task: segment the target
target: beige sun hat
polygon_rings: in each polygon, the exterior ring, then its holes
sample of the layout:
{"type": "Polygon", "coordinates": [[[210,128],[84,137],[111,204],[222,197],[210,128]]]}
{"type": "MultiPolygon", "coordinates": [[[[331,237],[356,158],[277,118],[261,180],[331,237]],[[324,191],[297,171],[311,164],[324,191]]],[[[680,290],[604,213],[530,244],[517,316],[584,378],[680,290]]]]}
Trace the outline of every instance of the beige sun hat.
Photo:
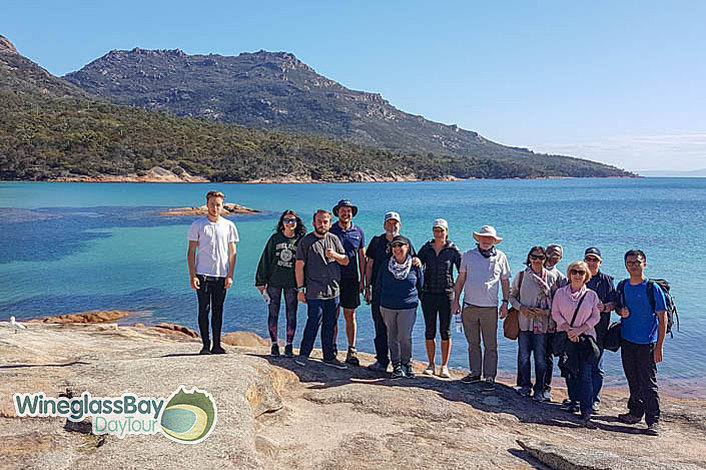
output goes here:
{"type": "Polygon", "coordinates": [[[488,225],[484,225],[479,232],[473,232],[473,238],[478,241],[478,237],[492,237],[495,239],[495,243],[499,243],[504,239],[497,236],[496,229],[492,226],[488,225]]]}

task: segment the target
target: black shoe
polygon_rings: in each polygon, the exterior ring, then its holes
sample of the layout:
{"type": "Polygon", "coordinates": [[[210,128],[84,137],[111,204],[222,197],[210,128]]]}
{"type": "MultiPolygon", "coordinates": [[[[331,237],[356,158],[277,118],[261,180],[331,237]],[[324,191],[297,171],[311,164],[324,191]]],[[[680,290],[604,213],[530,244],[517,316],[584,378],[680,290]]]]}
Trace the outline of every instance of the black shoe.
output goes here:
{"type": "Polygon", "coordinates": [[[591,409],[591,414],[598,414],[600,410],[600,402],[597,402],[597,401],[593,403],[591,409]]]}
{"type": "Polygon", "coordinates": [[[271,349],[271,353],[270,353],[272,357],[278,357],[280,356],[280,352],[278,344],[272,344],[271,349]]]}
{"type": "Polygon", "coordinates": [[[359,360],[357,356],[357,352],[355,348],[353,347],[349,347],[348,349],[347,356],[345,361],[346,363],[351,365],[358,366],[360,365],[359,360]]]}
{"type": "Polygon", "coordinates": [[[654,422],[647,425],[647,429],[645,430],[645,434],[652,436],[659,436],[660,434],[660,428],[658,422],[654,422]]]}
{"type": "Polygon", "coordinates": [[[597,424],[591,420],[591,414],[589,413],[584,414],[586,415],[581,415],[580,421],[583,426],[588,429],[597,429],[597,424]]]}
{"type": "Polygon", "coordinates": [[[485,392],[491,392],[495,391],[495,383],[494,379],[490,378],[486,378],[484,382],[484,383],[482,391],[485,392]]]}
{"type": "Polygon", "coordinates": [[[325,358],[323,361],[324,365],[342,370],[344,370],[348,368],[348,366],[344,363],[343,363],[334,357],[333,359],[326,360],[325,358]]]}
{"type": "Polygon", "coordinates": [[[404,371],[407,378],[415,378],[416,376],[415,372],[413,370],[411,363],[402,366],[404,371]]]}
{"type": "Polygon", "coordinates": [[[406,374],[404,369],[401,365],[397,365],[393,367],[393,369],[392,373],[390,377],[392,379],[400,379],[406,377],[406,374]]]}
{"type": "Polygon", "coordinates": [[[459,380],[463,383],[466,384],[471,384],[476,383],[481,381],[481,377],[479,376],[474,376],[470,374],[469,374],[459,380]]]}
{"type": "Polygon", "coordinates": [[[371,371],[379,373],[386,373],[387,371],[387,364],[382,364],[378,362],[369,365],[368,368],[371,371]]]}
{"type": "Polygon", "coordinates": [[[284,352],[284,356],[288,358],[290,358],[294,357],[292,344],[287,344],[285,347],[284,352]]]}
{"type": "Polygon", "coordinates": [[[211,353],[208,346],[203,346],[199,353],[201,355],[210,355],[211,353]]]}
{"type": "Polygon", "coordinates": [[[580,406],[578,402],[572,402],[570,401],[567,405],[563,406],[562,409],[563,410],[570,413],[576,413],[580,411],[580,406]]]}
{"type": "Polygon", "coordinates": [[[226,354],[226,351],[220,346],[214,346],[211,350],[211,354],[226,354]]]}

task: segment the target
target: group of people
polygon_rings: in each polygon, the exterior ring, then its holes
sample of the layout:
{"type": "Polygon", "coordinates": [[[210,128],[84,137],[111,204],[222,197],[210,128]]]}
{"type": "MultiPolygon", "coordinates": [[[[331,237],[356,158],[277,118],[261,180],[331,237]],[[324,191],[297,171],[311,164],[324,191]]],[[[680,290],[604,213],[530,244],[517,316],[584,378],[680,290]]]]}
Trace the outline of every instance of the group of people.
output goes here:
{"type": "MultiPolygon", "coordinates": [[[[630,391],[628,412],[618,416],[621,421],[634,424],[645,418],[648,434],[659,434],[659,401],[655,365],[661,361],[666,328],[665,297],[659,286],[645,278],[646,255],[640,250],[627,251],[624,262],[629,276],[617,294],[612,277],[601,272],[602,255],[597,247],[586,248],[584,258],[570,263],[565,274],[556,267],[564,254],[560,244],[531,247],[525,265],[512,280],[507,256],[496,247],[502,240],[492,226],[486,225],[472,234],[477,246],[463,253],[448,237],[449,223],[441,217],[432,222],[432,236],[417,253],[411,241],[400,233],[402,222],[398,212],[388,211],[383,218],[384,232],[373,237],[367,246],[364,231],[352,221],[359,209],[349,199],[342,199],[330,211],[321,208],[313,214],[313,231],[308,233],[300,216],[292,209],[283,212],[260,257],[254,284],[268,305],[268,323],[272,356],[279,356],[278,321],[282,297],[285,303],[286,321],[285,356],[306,367],[320,328],[324,364],[340,369],[361,365],[356,351],[357,311],[362,297],[371,305],[376,361],[367,368],[385,374],[391,364],[391,379],[415,377],[412,365],[412,331],[420,303],[423,311],[428,364],[423,374],[449,378],[448,362],[451,348],[452,315],[459,314],[468,345],[470,373],[460,380],[464,383],[482,383],[484,392],[495,390],[498,320],[514,316],[518,326],[517,393],[540,402],[551,401],[551,386],[556,357],[568,391],[565,410],[579,413],[585,427],[595,428],[590,415],[599,411],[604,344],[613,309],[621,318],[621,356],[630,391]],[[307,305],[307,317],[297,357],[293,348],[299,301],[307,305]],[[342,309],[348,346],[344,362],[338,359],[337,324],[342,309]],[[435,360],[437,328],[440,336],[441,365],[437,368],[435,360]],[[531,376],[531,360],[534,364],[534,385],[531,376]]],[[[191,287],[197,290],[199,326],[203,343],[201,354],[223,354],[220,339],[224,293],[232,284],[238,234],[234,224],[220,215],[225,195],[213,190],[207,194],[208,215],[194,222],[189,232],[188,262],[191,287]],[[213,339],[211,343],[207,321],[210,308],[213,339]]]]}

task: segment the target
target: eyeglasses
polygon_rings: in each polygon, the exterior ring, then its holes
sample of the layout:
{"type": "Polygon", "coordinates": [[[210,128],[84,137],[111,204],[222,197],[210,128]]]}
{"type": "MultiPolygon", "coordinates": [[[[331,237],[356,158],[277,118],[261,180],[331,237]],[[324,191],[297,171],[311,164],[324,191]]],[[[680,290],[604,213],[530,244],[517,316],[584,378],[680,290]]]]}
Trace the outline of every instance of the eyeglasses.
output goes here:
{"type": "Polygon", "coordinates": [[[627,260],[626,265],[631,266],[638,266],[640,265],[645,261],[639,260],[635,261],[628,261],[627,260]]]}
{"type": "Polygon", "coordinates": [[[571,269],[570,271],[570,275],[579,275],[584,276],[586,272],[583,270],[579,270],[571,269]]]}
{"type": "Polygon", "coordinates": [[[600,260],[598,258],[592,257],[585,257],[584,260],[586,262],[599,262],[600,260]]]}
{"type": "Polygon", "coordinates": [[[407,246],[404,244],[396,243],[398,244],[392,244],[391,247],[394,248],[398,248],[403,246],[407,246]]]}
{"type": "Polygon", "coordinates": [[[544,255],[539,255],[531,254],[530,257],[531,259],[538,260],[542,260],[546,259],[546,256],[544,255]]]}
{"type": "Polygon", "coordinates": [[[286,223],[296,223],[296,218],[283,218],[283,222],[286,223]]]}

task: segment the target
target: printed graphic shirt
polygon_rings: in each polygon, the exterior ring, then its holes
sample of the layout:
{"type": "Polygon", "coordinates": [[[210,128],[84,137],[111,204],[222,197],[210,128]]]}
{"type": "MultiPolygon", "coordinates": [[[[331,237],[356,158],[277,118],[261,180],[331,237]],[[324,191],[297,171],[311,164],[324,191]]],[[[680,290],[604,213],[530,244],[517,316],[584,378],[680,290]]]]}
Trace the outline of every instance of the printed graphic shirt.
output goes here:
{"type": "Polygon", "coordinates": [[[295,270],[295,265],[296,245],[299,239],[295,237],[288,238],[281,232],[277,232],[270,237],[261,255],[256,274],[255,284],[259,286],[266,285],[291,288],[296,287],[295,270]]]}

